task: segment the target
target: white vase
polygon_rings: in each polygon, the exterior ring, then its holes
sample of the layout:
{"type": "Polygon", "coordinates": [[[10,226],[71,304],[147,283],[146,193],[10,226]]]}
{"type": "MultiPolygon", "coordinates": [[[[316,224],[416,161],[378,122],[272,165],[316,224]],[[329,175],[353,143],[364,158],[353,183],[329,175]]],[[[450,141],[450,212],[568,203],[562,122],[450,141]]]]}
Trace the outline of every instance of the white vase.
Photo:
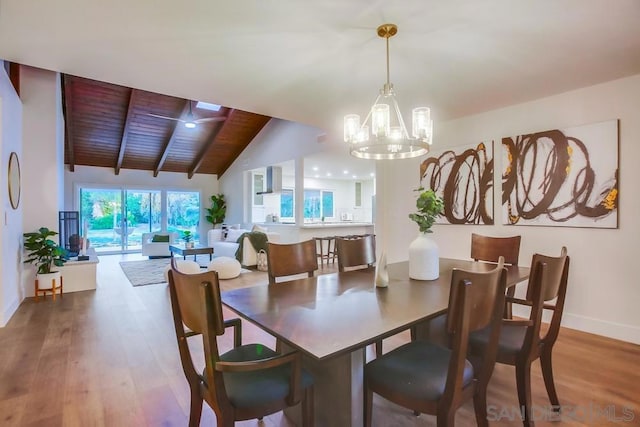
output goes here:
{"type": "Polygon", "coordinates": [[[376,287],[387,287],[389,283],[389,277],[387,267],[386,255],[383,251],[379,260],[376,264],[375,273],[375,283],[376,287]]]}
{"type": "Polygon", "coordinates": [[[410,278],[418,280],[436,280],[439,276],[439,252],[438,247],[434,240],[428,237],[426,233],[420,233],[411,243],[409,247],[409,274],[410,278]]]}

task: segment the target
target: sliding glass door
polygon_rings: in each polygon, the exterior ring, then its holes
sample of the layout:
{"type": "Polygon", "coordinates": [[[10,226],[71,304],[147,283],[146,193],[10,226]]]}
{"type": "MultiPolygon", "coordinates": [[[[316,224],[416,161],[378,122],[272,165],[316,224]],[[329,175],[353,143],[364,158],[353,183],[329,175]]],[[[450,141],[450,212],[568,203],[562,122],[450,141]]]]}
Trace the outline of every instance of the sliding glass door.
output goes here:
{"type": "Polygon", "coordinates": [[[158,190],[132,190],[122,189],[81,187],[80,192],[80,203],[81,223],[87,227],[87,233],[91,246],[99,253],[127,252],[141,250],[142,233],[162,230],[162,192],[158,190]]]}

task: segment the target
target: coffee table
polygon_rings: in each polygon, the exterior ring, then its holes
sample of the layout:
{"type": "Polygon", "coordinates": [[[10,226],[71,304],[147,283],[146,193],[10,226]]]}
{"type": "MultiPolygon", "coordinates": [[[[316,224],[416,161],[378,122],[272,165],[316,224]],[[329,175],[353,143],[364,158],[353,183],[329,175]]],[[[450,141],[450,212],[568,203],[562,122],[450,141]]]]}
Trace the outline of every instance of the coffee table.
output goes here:
{"type": "Polygon", "coordinates": [[[197,245],[191,248],[186,248],[184,244],[172,244],[174,245],[169,245],[169,249],[172,255],[175,253],[182,256],[186,261],[186,256],[193,255],[195,262],[197,254],[209,254],[210,260],[211,262],[214,249],[211,247],[197,245]]]}

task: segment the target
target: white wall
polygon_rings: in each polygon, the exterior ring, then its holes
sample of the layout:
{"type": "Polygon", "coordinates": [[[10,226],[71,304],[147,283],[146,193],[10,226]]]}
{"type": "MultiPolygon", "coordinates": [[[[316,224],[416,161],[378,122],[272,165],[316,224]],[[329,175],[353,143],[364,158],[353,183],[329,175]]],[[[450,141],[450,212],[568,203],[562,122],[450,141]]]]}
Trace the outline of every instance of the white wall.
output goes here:
{"type": "MultiPolygon", "coordinates": [[[[20,286],[23,267],[22,262],[22,243],[24,192],[23,187],[20,204],[15,211],[11,206],[7,190],[7,173],[9,159],[11,152],[16,152],[21,165],[24,168],[24,164],[22,145],[23,134],[22,129],[22,104],[11,83],[0,60],[0,159],[1,163],[0,172],[0,312],[0,327],[4,327],[25,296],[20,286]]],[[[24,169],[22,174],[24,182],[24,169]]]]}
{"type": "MultiPolygon", "coordinates": [[[[568,292],[563,322],[565,326],[640,344],[640,311],[637,306],[640,301],[640,290],[635,269],[640,233],[640,222],[637,217],[640,210],[640,192],[637,188],[640,177],[640,170],[635,163],[640,157],[640,75],[606,83],[436,125],[435,149],[494,140],[498,149],[502,137],[529,132],[583,125],[613,119],[620,119],[620,195],[619,230],[558,227],[436,225],[432,236],[439,244],[441,256],[468,258],[470,251],[470,236],[472,232],[497,236],[522,235],[521,264],[527,265],[534,253],[559,254],[561,246],[567,246],[571,259],[568,292]]],[[[378,234],[383,233],[389,262],[408,259],[408,244],[416,236],[417,226],[407,218],[407,214],[415,209],[415,199],[411,190],[419,185],[419,164],[422,159],[394,161],[378,169],[377,177],[383,181],[377,190],[378,214],[383,216],[376,228],[378,234]]],[[[500,200],[501,184],[499,177],[494,182],[496,195],[494,205],[496,224],[502,224],[500,200]]],[[[495,170],[501,171],[501,156],[496,156],[495,170]]]]}
{"type": "Polygon", "coordinates": [[[320,129],[301,124],[278,119],[271,119],[267,124],[235,161],[220,178],[220,192],[224,194],[227,202],[227,213],[225,222],[230,224],[251,222],[250,213],[245,207],[243,201],[250,191],[250,183],[246,171],[277,164],[290,160],[300,160],[310,154],[326,149],[328,142],[318,143],[318,136],[324,133],[320,129]]]}
{"type": "Polygon", "coordinates": [[[75,172],[70,172],[67,166],[64,173],[64,210],[80,210],[78,196],[79,186],[93,186],[99,188],[107,187],[111,188],[146,189],[173,191],[200,191],[201,212],[199,229],[201,238],[206,235],[206,231],[213,227],[206,220],[206,213],[204,209],[210,207],[210,197],[218,192],[218,183],[216,175],[196,174],[189,180],[186,173],[166,172],[160,172],[157,177],[153,177],[153,171],[121,169],[119,175],[115,175],[113,168],[82,166],[75,165],[75,172]]]}
{"type": "MultiPolygon", "coordinates": [[[[23,166],[22,170],[23,182],[23,232],[34,231],[41,227],[47,227],[53,230],[58,230],[58,211],[62,209],[62,196],[63,186],[61,169],[64,161],[61,145],[64,140],[59,136],[63,125],[59,113],[60,95],[58,74],[54,72],[25,66],[20,67],[21,97],[23,105],[23,166]]],[[[22,285],[27,297],[33,295],[33,283],[35,276],[35,267],[26,265],[22,279],[22,285]]]]}

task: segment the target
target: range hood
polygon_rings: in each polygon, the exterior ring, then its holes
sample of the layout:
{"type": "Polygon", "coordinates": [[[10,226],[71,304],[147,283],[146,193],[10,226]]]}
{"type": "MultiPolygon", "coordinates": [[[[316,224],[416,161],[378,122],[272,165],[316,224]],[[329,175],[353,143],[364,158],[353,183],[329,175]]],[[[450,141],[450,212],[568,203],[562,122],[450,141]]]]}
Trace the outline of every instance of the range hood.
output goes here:
{"type": "Polygon", "coordinates": [[[278,166],[267,166],[266,169],[266,190],[255,193],[259,195],[262,194],[267,194],[280,193],[282,190],[282,167],[278,166]]]}

